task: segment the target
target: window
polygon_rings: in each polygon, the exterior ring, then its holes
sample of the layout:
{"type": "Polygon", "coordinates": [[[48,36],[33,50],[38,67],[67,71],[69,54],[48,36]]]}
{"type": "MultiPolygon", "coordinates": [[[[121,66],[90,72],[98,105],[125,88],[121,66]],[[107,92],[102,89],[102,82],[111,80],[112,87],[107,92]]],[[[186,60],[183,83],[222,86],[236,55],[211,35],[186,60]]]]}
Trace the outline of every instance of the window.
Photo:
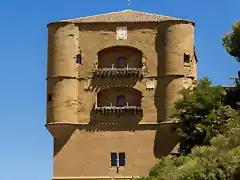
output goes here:
{"type": "Polygon", "coordinates": [[[125,153],[123,152],[119,153],[114,152],[110,153],[111,157],[111,166],[114,167],[121,166],[125,166],[125,153]]]}
{"type": "Polygon", "coordinates": [[[126,106],[126,100],[125,96],[121,95],[117,96],[117,106],[120,107],[126,106]]]}
{"type": "Polygon", "coordinates": [[[119,166],[125,166],[125,153],[121,153],[123,152],[119,153],[119,166]]]}
{"type": "Polygon", "coordinates": [[[78,64],[82,64],[82,58],[81,54],[77,54],[76,57],[76,63],[78,64]]]}
{"type": "Polygon", "coordinates": [[[189,63],[190,61],[190,55],[189,54],[185,54],[184,52],[184,63],[189,63]]]}
{"type": "Polygon", "coordinates": [[[51,102],[52,100],[52,95],[50,94],[48,94],[47,98],[47,102],[51,102]]]}
{"type": "Polygon", "coordinates": [[[117,153],[111,153],[111,166],[117,166],[117,153]]]}
{"type": "Polygon", "coordinates": [[[117,60],[117,67],[120,68],[126,68],[127,67],[126,58],[124,57],[119,57],[117,60]]]}

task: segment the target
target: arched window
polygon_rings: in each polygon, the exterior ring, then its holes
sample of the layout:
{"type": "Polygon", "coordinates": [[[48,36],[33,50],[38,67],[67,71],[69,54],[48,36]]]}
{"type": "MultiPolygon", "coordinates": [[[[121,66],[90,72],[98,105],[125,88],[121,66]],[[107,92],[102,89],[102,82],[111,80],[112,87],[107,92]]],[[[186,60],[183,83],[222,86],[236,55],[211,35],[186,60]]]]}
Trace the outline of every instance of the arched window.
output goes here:
{"type": "Polygon", "coordinates": [[[117,106],[120,107],[126,106],[126,97],[122,95],[118,95],[120,96],[117,96],[117,106]]]}
{"type": "Polygon", "coordinates": [[[185,53],[184,54],[184,63],[189,63],[190,61],[190,55],[185,53]]]}
{"type": "Polygon", "coordinates": [[[126,58],[121,56],[117,59],[117,67],[120,68],[126,68],[127,66],[126,58]]]}

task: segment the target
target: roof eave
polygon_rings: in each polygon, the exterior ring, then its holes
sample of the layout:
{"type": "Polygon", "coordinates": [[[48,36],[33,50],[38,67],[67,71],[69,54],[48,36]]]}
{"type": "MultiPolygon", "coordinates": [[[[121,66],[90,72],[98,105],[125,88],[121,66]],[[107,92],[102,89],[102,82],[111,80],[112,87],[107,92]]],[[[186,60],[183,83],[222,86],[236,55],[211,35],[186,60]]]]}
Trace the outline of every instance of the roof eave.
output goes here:
{"type": "Polygon", "coordinates": [[[170,19],[172,20],[156,21],[124,21],[108,22],[100,22],[102,21],[96,22],[87,22],[81,21],[83,22],[79,21],[81,22],[75,22],[71,20],[67,21],[69,20],[59,21],[54,21],[47,24],[47,28],[48,27],[53,24],[93,24],[108,23],[112,24],[119,23],[160,23],[172,21],[178,21],[187,23],[191,23],[194,27],[195,26],[195,22],[189,20],[179,19],[170,19]]]}

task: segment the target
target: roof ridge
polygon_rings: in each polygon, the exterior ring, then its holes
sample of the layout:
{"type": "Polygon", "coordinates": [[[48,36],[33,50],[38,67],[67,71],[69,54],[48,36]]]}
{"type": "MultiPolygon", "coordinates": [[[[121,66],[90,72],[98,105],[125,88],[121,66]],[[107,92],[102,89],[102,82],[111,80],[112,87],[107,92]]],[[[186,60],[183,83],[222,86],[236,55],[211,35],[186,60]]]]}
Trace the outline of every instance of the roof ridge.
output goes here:
{"type": "Polygon", "coordinates": [[[171,20],[180,20],[192,23],[194,24],[195,23],[190,20],[182,19],[180,18],[163,15],[156,13],[146,12],[129,9],[125,9],[123,10],[110,12],[98,14],[87,16],[71,18],[64,20],[59,21],[62,22],[81,23],[94,23],[103,22],[108,23],[119,22],[123,23],[130,22],[159,22],[171,20]]]}
{"type": "Polygon", "coordinates": [[[133,10],[133,11],[146,14],[151,15],[162,16],[170,18],[181,19],[179,18],[173,17],[165,15],[160,14],[162,15],[155,13],[147,12],[141,11],[137,11],[133,10]]]}
{"type": "Polygon", "coordinates": [[[105,13],[104,13],[93,15],[80,17],[72,18],[64,20],[61,21],[67,21],[71,20],[71,21],[76,19],[80,20],[81,19],[94,17],[99,16],[103,16],[117,13],[121,12],[130,11],[132,10],[127,9],[126,10],[116,11],[105,13]]]}

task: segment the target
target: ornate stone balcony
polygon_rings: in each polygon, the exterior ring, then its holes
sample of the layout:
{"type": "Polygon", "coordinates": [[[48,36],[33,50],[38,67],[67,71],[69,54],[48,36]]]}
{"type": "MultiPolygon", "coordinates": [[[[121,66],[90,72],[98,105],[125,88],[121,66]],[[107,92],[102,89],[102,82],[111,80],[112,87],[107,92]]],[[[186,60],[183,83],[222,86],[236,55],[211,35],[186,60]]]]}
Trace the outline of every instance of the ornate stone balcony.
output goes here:
{"type": "Polygon", "coordinates": [[[131,106],[118,107],[114,106],[104,106],[102,107],[96,107],[95,109],[97,114],[108,115],[112,116],[121,115],[133,115],[140,114],[142,113],[142,109],[141,107],[131,106]]]}
{"type": "Polygon", "coordinates": [[[98,77],[125,77],[134,76],[141,77],[142,75],[142,69],[140,68],[100,68],[95,71],[95,75],[98,77]]]}

